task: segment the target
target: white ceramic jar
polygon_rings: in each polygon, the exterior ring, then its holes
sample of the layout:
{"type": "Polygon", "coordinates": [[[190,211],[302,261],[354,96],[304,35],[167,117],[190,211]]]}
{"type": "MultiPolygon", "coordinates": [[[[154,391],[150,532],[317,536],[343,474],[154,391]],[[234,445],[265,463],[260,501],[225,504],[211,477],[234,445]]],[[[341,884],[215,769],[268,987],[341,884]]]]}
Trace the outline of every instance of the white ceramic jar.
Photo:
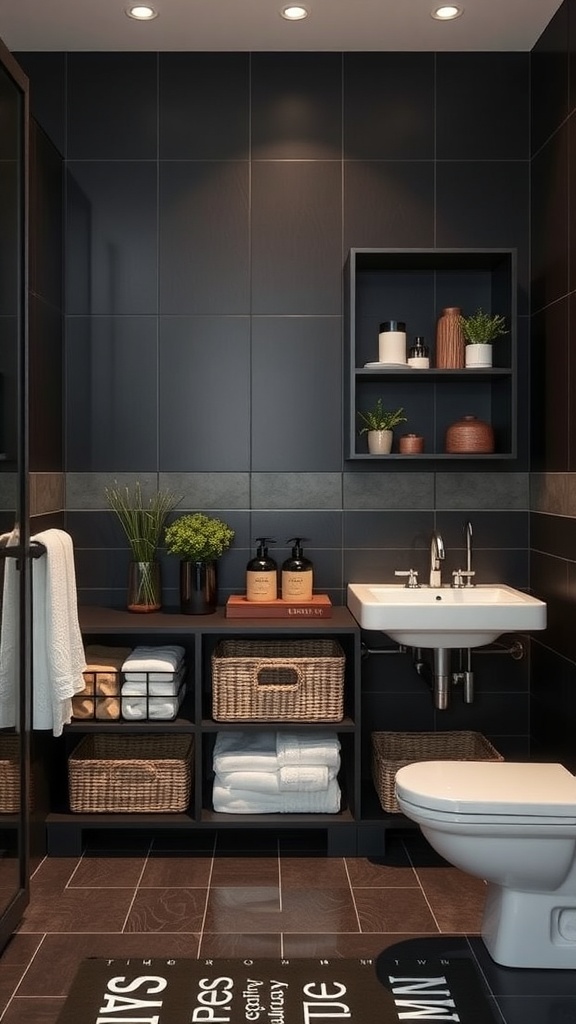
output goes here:
{"type": "Polygon", "coordinates": [[[380,324],[379,335],[379,363],[398,364],[406,363],[406,324],[401,321],[390,320],[380,324]]]}

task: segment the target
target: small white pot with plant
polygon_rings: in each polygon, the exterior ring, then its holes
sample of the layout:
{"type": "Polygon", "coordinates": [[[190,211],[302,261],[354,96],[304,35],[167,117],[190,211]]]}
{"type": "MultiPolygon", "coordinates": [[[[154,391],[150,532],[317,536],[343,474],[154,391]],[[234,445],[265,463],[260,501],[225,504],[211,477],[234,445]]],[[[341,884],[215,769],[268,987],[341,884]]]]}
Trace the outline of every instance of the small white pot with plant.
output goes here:
{"type": "Polygon", "coordinates": [[[360,435],[367,433],[369,454],[382,455],[391,453],[393,440],[393,428],[401,422],[406,422],[406,418],[403,414],[403,408],[390,411],[383,408],[382,400],[380,397],[373,409],[365,412],[359,411],[358,416],[365,425],[359,430],[360,435]]]}
{"type": "Polygon", "coordinates": [[[467,317],[461,316],[460,322],[465,341],[465,364],[467,368],[484,368],[492,366],[492,342],[499,337],[508,333],[505,327],[505,317],[496,314],[491,315],[480,308],[472,315],[467,317]]]}

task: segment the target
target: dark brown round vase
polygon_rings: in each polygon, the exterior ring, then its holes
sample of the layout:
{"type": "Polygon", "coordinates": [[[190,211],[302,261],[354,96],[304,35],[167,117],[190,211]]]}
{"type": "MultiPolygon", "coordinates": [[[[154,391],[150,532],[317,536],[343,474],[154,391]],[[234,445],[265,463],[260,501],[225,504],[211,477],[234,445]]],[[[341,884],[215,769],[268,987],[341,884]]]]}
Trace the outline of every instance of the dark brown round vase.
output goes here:
{"type": "Polygon", "coordinates": [[[450,425],[446,431],[445,446],[446,452],[450,454],[488,454],[494,452],[494,432],[491,425],[471,415],[466,415],[460,420],[450,425]]]}
{"type": "Polygon", "coordinates": [[[216,561],[180,561],[180,609],[182,614],[201,615],[215,613],[217,604],[217,584],[216,561]]]}

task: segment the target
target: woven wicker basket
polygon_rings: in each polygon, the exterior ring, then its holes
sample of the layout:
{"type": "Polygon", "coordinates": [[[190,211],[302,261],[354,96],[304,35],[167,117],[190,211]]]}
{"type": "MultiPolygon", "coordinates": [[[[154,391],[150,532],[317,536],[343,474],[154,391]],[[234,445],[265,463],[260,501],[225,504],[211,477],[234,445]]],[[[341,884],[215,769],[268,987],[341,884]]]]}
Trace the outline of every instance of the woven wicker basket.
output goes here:
{"type": "Polygon", "coordinates": [[[14,733],[0,735],[0,813],[7,814],[17,814],[20,810],[20,737],[14,733]]]}
{"type": "Polygon", "coordinates": [[[449,732],[375,732],[371,734],[372,742],[372,777],[383,810],[392,813],[399,813],[400,809],[395,798],[395,774],[401,767],[415,762],[432,760],[499,761],[505,760],[482,734],[470,731],[451,731],[449,732]]]}
{"type": "Polygon", "coordinates": [[[131,736],[96,734],[83,737],[68,759],[70,808],[75,813],[157,813],[182,812],[188,807],[191,789],[193,738],[185,735],[169,736],[165,735],[131,736]]]}
{"type": "Polygon", "coordinates": [[[343,706],[345,655],[337,641],[328,639],[292,641],[263,641],[225,640],[218,643],[212,655],[212,713],[215,720],[224,721],[257,720],[272,721],[342,721],[343,706]]]}

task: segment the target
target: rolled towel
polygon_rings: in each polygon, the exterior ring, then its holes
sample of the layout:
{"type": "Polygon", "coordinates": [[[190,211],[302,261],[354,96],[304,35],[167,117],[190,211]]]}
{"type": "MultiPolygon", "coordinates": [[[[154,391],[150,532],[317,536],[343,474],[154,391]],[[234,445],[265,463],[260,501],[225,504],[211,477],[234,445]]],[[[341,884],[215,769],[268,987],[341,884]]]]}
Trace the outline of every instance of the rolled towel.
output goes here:
{"type": "Polygon", "coordinates": [[[99,720],[116,720],[120,718],[120,700],[116,697],[97,697],[95,701],[95,717],[99,720]]]}
{"type": "Polygon", "coordinates": [[[72,696],[72,717],[76,719],[91,719],[95,717],[94,696],[88,696],[84,697],[80,694],[72,696]]]}
{"type": "Polygon", "coordinates": [[[291,765],[283,766],[278,770],[279,788],[281,792],[312,792],[327,789],[329,782],[336,776],[337,768],[328,766],[324,764],[311,764],[309,765],[291,765]]]}
{"type": "Polygon", "coordinates": [[[125,660],[122,666],[122,671],[126,674],[139,673],[138,677],[132,676],[132,681],[146,681],[148,673],[161,673],[174,672],[178,670],[185,656],[185,649],[179,645],[152,646],[137,646],[125,660]]]}
{"type": "Polygon", "coordinates": [[[122,697],[122,717],[127,720],[140,720],[144,719],[169,720],[175,718],[183,698],[185,687],[181,687],[179,695],[170,698],[152,697],[147,699],[143,697],[122,697]]]}
{"type": "Polygon", "coordinates": [[[249,790],[262,793],[277,794],[288,791],[312,792],[326,790],[331,779],[335,777],[335,769],[330,769],[325,766],[304,766],[299,785],[295,785],[299,766],[295,766],[289,785],[282,778],[283,769],[274,772],[262,772],[246,770],[217,773],[216,777],[220,786],[232,790],[249,790]]]}
{"type": "Polygon", "coordinates": [[[218,732],[216,738],[213,754],[213,770],[218,773],[241,770],[248,770],[258,772],[276,771],[278,766],[276,751],[276,733],[267,731],[253,732],[231,730],[218,732]]]}
{"type": "Polygon", "coordinates": [[[131,653],[133,649],[125,646],[117,647],[106,645],[91,644],[86,646],[85,653],[87,669],[93,671],[111,671],[121,669],[124,662],[131,653]]]}
{"type": "Polygon", "coordinates": [[[340,788],[336,779],[332,780],[326,790],[314,792],[269,794],[247,790],[231,789],[221,786],[216,777],[213,787],[213,807],[216,812],[240,814],[261,813],[336,813],[340,810],[341,794],[340,788]]]}
{"type": "MultiPolygon", "coordinates": [[[[186,670],[184,666],[176,673],[169,673],[170,677],[168,681],[155,681],[151,678],[148,682],[144,681],[135,681],[127,679],[123,682],[121,690],[123,696],[173,696],[178,694],[180,687],[185,675],[186,670]]],[[[152,678],[156,674],[151,674],[152,678]]]]}
{"type": "Polygon", "coordinates": [[[290,765],[317,764],[323,764],[329,767],[338,768],[340,761],[340,742],[336,733],[318,730],[313,730],[305,732],[291,732],[279,731],[276,738],[278,767],[290,765]]]}

